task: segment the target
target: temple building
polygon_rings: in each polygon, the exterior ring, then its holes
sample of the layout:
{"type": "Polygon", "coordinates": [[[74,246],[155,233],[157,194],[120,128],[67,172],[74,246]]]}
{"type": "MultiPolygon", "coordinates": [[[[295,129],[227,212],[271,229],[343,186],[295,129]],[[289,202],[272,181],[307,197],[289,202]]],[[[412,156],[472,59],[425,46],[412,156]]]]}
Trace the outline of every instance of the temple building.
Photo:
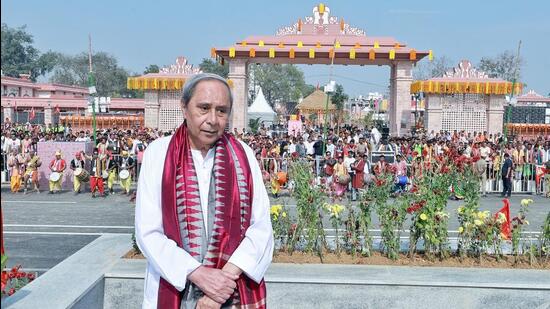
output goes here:
{"type": "MultiPolygon", "coordinates": [[[[20,123],[49,124],[56,124],[74,118],[74,127],[78,127],[78,118],[83,127],[87,123],[86,119],[90,118],[89,125],[91,127],[91,118],[88,103],[89,93],[88,88],[76,86],[51,83],[34,83],[28,74],[21,74],[19,78],[5,76],[1,76],[1,116],[2,122],[7,121],[20,123]]],[[[144,112],[144,99],[110,98],[108,106],[109,115],[97,116],[99,122],[105,117],[111,118],[131,115],[137,117],[144,112]]]]}
{"type": "MultiPolygon", "coordinates": [[[[451,132],[455,130],[469,132],[486,132],[491,135],[503,131],[504,108],[507,96],[512,92],[512,83],[496,78],[491,78],[486,74],[474,68],[469,60],[462,60],[454,70],[446,72],[443,76],[415,82],[411,86],[411,93],[415,94],[422,93],[425,101],[425,110],[424,117],[425,127],[428,132],[441,130],[451,132]]],[[[516,82],[514,93],[521,93],[522,84],[516,82]]]]}
{"type": "Polygon", "coordinates": [[[185,80],[190,76],[201,72],[199,68],[195,68],[187,62],[186,57],[177,57],[176,63],[162,69],[157,73],[150,73],[137,77],[128,78],[127,85],[128,89],[142,90],[145,94],[145,126],[151,128],[157,128],[164,131],[173,130],[177,128],[183,121],[183,115],[180,104],[185,80]]]}

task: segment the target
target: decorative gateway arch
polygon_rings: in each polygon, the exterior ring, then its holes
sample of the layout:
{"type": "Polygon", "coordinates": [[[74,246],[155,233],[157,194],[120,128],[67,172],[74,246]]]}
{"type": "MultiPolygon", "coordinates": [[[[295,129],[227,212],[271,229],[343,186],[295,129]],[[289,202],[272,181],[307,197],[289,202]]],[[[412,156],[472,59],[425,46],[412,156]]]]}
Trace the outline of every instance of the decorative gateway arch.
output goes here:
{"type": "Polygon", "coordinates": [[[381,37],[367,36],[365,31],[351,26],[342,19],[331,15],[330,8],[322,4],[313,7],[313,15],[300,19],[291,26],[280,28],[274,36],[250,36],[230,47],[218,48],[211,48],[211,56],[222,63],[229,62],[229,78],[233,84],[234,104],[232,118],[232,127],[241,129],[247,127],[248,64],[261,63],[292,64],[307,64],[372,65],[385,65],[391,67],[390,86],[390,134],[395,135],[408,133],[410,128],[411,100],[410,88],[412,81],[412,67],[418,61],[427,56],[432,59],[431,51],[419,51],[391,37],[381,37]]]}

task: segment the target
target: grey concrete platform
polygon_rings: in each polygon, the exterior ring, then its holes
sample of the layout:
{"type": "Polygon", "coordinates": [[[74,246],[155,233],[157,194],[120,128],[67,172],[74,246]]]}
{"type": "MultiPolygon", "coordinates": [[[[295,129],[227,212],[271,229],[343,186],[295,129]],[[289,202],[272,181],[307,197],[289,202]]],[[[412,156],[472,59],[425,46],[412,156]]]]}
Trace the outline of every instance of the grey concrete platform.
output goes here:
{"type": "MultiPolygon", "coordinates": [[[[481,308],[505,309],[510,308],[550,308],[550,270],[423,267],[318,264],[272,264],[265,277],[268,299],[268,308],[481,308]]],[[[131,247],[129,235],[103,235],[67,259],[2,303],[2,308],[85,308],[90,309],[113,308],[141,308],[146,261],[120,259],[131,247]]]]}
{"type": "MultiPolygon", "coordinates": [[[[269,268],[265,279],[268,289],[268,300],[269,308],[500,308],[550,308],[550,270],[496,269],[470,268],[420,267],[406,267],[363,265],[297,264],[274,264],[269,268]]],[[[120,260],[105,276],[105,308],[138,308],[141,304],[141,299],[135,293],[143,293],[144,260],[120,260]]]]}
{"type": "Polygon", "coordinates": [[[12,296],[2,301],[2,308],[96,308],[97,304],[103,304],[103,282],[104,274],[116,264],[124,254],[131,249],[131,236],[127,234],[113,234],[111,235],[103,235],[57,265],[28,285],[24,287],[12,296]]]}

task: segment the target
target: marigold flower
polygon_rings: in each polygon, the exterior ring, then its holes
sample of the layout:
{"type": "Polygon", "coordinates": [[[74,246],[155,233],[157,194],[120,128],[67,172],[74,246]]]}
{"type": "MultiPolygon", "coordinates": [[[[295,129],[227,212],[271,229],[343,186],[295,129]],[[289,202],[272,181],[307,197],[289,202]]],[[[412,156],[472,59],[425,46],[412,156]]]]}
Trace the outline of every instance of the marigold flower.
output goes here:
{"type": "Polygon", "coordinates": [[[522,199],[521,201],[521,205],[525,207],[526,206],[527,206],[532,203],[533,203],[533,200],[531,199],[522,199]]]}
{"type": "Polygon", "coordinates": [[[475,218],[474,223],[476,226],[480,226],[483,225],[483,221],[479,220],[480,219],[476,219],[475,218]]]}
{"type": "Polygon", "coordinates": [[[420,219],[424,221],[427,220],[428,217],[427,216],[425,213],[423,213],[420,215],[420,219]]]}
{"type": "Polygon", "coordinates": [[[458,229],[459,234],[460,233],[463,233],[464,231],[464,229],[461,225],[458,229]]]}
{"type": "Polygon", "coordinates": [[[286,218],[287,214],[287,213],[283,211],[281,215],[282,215],[283,218],[286,218]]]}

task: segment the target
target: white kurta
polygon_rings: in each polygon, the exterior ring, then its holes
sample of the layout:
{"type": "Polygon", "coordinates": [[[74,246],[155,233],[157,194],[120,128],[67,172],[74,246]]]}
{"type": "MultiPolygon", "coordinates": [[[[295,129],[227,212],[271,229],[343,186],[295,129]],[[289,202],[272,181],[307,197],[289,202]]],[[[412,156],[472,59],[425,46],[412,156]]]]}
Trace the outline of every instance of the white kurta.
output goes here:
{"type": "MultiPolygon", "coordinates": [[[[157,301],[160,276],[166,280],[179,290],[183,290],[186,284],[187,276],[201,264],[172,240],[168,239],[164,233],[163,228],[161,203],[162,187],[162,178],[166,154],[172,136],[159,138],[149,145],[145,151],[138,184],[136,204],[135,225],[136,242],[147,259],[147,266],[145,278],[143,308],[157,308],[157,301]]],[[[242,142],[251,168],[254,187],[251,220],[251,224],[247,231],[244,239],[228,261],[243,270],[244,274],[256,282],[260,282],[272,260],[273,250],[273,234],[269,211],[270,203],[266,189],[263,183],[261,171],[251,148],[242,142]]],[[[209,151],[207,156],[203,158],[200,152],[193,151],[193,159],[199,182],[199,189],[203,216],[207,216],[208,191],[214,158],[213,151],[209,151]]]]}

